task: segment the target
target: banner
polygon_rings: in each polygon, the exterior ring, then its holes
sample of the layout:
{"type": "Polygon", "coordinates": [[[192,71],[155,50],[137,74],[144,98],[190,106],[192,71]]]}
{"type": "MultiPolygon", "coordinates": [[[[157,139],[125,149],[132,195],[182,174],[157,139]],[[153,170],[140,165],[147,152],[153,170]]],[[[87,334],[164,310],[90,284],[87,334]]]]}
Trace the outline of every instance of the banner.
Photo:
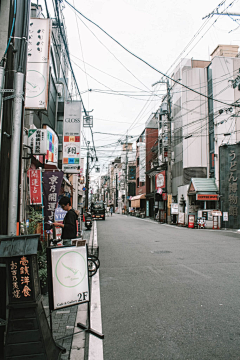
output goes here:
{"type": "Polygon", "coordinates": [[[65,101],[64,112],[63,135],[63,159],[62,168],[65,173],[70,173],[72,174],[76,173],[80,173],[80,156],[81,122],[81,101],[65,101]]]}
{"type": "Polygon", "coordinates": [[[26,78],[26,91],[25,108],[30,109],[38,109],[47,110],[48,102],[49,70],[49,66],[51,33],[51,20],[49,19],[31,18],[29,29],[29,35],[27,43],[28,45],[27,71],[26,78]]]}
{"type": "Polygon", "coordinates": [[[155,189],[164,188],[165,188],[165,171],[163,171],[155,175],[155,189]]]}
{"type": "Polygon", "coordinates": [[[56,207],[58,200],[58,196],[60,191],[63,178],[63,172],[61,171],[57,172],[56,170],[55,172],[49,171],[45,171],[43,175],[43,193],[44,213],[45,229],[48,230],[50,229],[50,225],[47,224],[48,220],[54,222],[54,216],[56,207]]]}
{"type": "Polygon", "coordinates": [[[31,170],[30,168],[29,173],[29,178],[30,196],[30,203],[31,205],[42,204],[42,200],[41,183],[41,170],[31,170]]]}
{"type": "Polygon", "coordinates": [[[146,180],[146,173],[145,175],[146,169],[146,144],[144,142],[140,142],[138,143],[139,151],[139,181],[141,182],[145,182],[146,180]]]}

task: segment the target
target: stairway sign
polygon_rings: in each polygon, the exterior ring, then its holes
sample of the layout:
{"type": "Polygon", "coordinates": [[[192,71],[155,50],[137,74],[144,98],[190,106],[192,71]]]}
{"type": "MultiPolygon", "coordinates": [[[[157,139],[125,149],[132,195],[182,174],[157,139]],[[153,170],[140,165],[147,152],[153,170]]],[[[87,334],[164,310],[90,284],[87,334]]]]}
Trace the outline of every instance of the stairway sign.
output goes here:
{"type": "Polygon", "coordinates": [[[49,291],[49,304],[50,310],[55,310],[74,305],[78,305],[82,303],[89,302],[89,290],[87,258],[87,245],[78,247],[71,246],[67,246],[52,248],[48,248],[48,264],[50,264],[48,278],[50,282],[49,291]]]}

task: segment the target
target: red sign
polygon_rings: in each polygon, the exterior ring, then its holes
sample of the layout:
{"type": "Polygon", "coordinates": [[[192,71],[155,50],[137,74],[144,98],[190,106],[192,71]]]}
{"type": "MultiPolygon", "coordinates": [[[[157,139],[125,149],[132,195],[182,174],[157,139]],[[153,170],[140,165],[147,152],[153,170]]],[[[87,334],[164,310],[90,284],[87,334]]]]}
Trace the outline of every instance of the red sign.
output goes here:
{"type": "Polygon", "coordinates": [[[218,195],[216,194],[197,194],[197,200],[206,201],[217,201],[218,199],[218,195]]]}
{"type": "Polygon", "coordinates": [[[162,198],[164,201],[167,200],[167,193],[163,193],[162,196],[162,198]]]}
{"type": "Polygon", "coordinates": [[[29,170],[29,175],[30,193],[30,204],[33,205],[38,204],[42,204],[41,182],[41,170],[29,170]]]}
{"type": "Polygon", "coordinates": [[[165,188],[165,171],[163,171],[155,175],[155,189],[164,188],[165,188]]]}

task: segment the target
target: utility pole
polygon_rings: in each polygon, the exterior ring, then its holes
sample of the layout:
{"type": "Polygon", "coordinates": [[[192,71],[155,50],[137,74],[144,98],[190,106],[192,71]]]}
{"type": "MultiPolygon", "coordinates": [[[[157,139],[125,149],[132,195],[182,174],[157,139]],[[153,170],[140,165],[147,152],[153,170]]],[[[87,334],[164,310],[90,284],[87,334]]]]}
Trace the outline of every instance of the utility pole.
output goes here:
{"type": "Polygon", "coordinates": [[[124,200],[125,206],[125,210],[127,213],[127,202],[128,186],[128,135],[126,135],[126,152],[125,169],[125,202],[124,200]]]}
{"type": "Polygon", "coordinates": [[[85,209],[87,212],[88,208],[88,204],[89,190],[89,146],[90,142],[88,140],[87,145],[87,159],[86,176],[86,183],[85,200],[85,209]]]}
{"type": "MultiPolygon", "coordinates": [[[[28,37],[30,5],[30,0],[16,1],[16,8],[12,3],[11,13],[16,13],[14,32],[9,29],[9,40],[5,55],[7,56],[2,59],[1,65],[6,62],[5,77],[5,90],[14,90],[13,95],[4,97],[2,123],[1,157],[0,162],[0,173],[5,175],[0,178],[0,196],[1,202],[5,204],[5,207],[8,211],[3,212],[0,222],[0,234],[16,235],[16,231],[19,213],[19,206],[18,208],[21,176],[19,176],[21,168],[21,157],[22,133],[24,117],[24,108],[23,104],[24,98],[25,81],[27,58],[28,37]]],[[[12,27],[12,23],[8,25],[12,27]]]]}
{"type": "MultiPolygon", "coordinates": [[[[172,157],[171,136],[171,99],[169,81],[167,78],[167,96],[168,110],[167,114],[168,122],[168,158],[167,177],[167,186],[168,202],[168,206],[172,201],[172,157]]],[[[171,207],[167,207],[167,221],[169,225],[171,222],[171,207]]]]}
{"type": "MultiPolygon", "coordinates": [[[[151,86],[154,86],[159,83],[165,83],[167,88],[167,118],[168,138],[168,151],[167,155],[168,160],[167,169],[167,190],[168,198],[167,205],[167,223],[170,224],[171,222],[171,207],[169,206],[168,205],[170,205],[172,201],[172,146],[171,141],[172,143],[171,130],[171,99],[170,88],[169,79],[165,80],[167,81],[162,80],[155,83],[151,86]]],[[[163,142],[162,140],[162,145],[163,155],[164,157],[164,149],[163,142]]],[[[162,123],[162,132],[164,129],[164,120],[162,123]]]]}

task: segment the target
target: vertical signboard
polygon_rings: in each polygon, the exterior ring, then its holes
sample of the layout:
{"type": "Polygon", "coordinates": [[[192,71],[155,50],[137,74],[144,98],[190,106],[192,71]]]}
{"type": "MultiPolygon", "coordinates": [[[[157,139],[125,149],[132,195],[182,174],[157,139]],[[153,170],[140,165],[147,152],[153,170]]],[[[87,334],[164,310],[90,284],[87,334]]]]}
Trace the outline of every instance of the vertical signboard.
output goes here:
{"type": "Polygon", "coordinates": [[[48,93],[49,64],[50,46],[51,24],[51,19],[45,19],[31,18],[29,26],[28,51],[27,69],[26,80],[26,91],[25,108],[30,109],[47,109],[48,93]]]}
{"type": "Polygon", "coordinates": [[[81,132],[81,101],[65,101],[64,113],[63,136],[63,163],[62,167],[64,172],[73,174],[76,173],[80,173],[80,142],[81,136],[80,138],[81,132]]]}
{"type": "Polygon", "coordinates": [[[165,188],[165,171],[163,171],[155,175],[155,189],[165,188]]]}
{"type": "Polygon", "coordinates": [[[46,226],[46,230],[50,230],[50,226],[47,224],[49,220],[53,222],[54,220],[54,216],[60,190],[63,178],[63,172],[61,171],[57,172],[45,171],[43,175],[43,191],[44,213],[46,226]]]}
{"type": "Polygon", "coordinates": [[[28,145],[31,146],[33,154],[34,155],[46,155],[47,153],[47,134],[45,129],[29,129],[28,134],[28,145]]]}
{"type": "Polygon", "coordinates": [[[42,204],[42,199],[41,184],[42,178],[41,174],[41,170],[31,170],[30,168],[29,173],[29,178],[30,196],[30,203],[31,205],[42,204]]]}
{"type": "Polygon", "coordinates": [[[140,142],[138,143],[139,149],[139,181],[141,182],[145,182],[146,174],[145,175],[146,169],[146,144],[144,142],[140,142]]]}
{"type": "Polygon", "coordinates": [[[240,179],[240,147],[237,143],[236,145],[220,146],[219,150],[220,156],[220,162],[219,160],[220,167],[219,171],[220,185],[219,187],[220,193],[221,210],[228,213],[228,228],[234,228],[239,229],[240,225],[240,201],[238,200],[240,197],[240,187],[239,183],[240,179]]]}
{"type": "Polygon", "coordinates": [[[46,130],[46,153],[45,162],[49,164],[57,164],[58,162],[58,137],[54,130],[52,130],[49,126],[45,125],[43,126],[46,130]]]}

